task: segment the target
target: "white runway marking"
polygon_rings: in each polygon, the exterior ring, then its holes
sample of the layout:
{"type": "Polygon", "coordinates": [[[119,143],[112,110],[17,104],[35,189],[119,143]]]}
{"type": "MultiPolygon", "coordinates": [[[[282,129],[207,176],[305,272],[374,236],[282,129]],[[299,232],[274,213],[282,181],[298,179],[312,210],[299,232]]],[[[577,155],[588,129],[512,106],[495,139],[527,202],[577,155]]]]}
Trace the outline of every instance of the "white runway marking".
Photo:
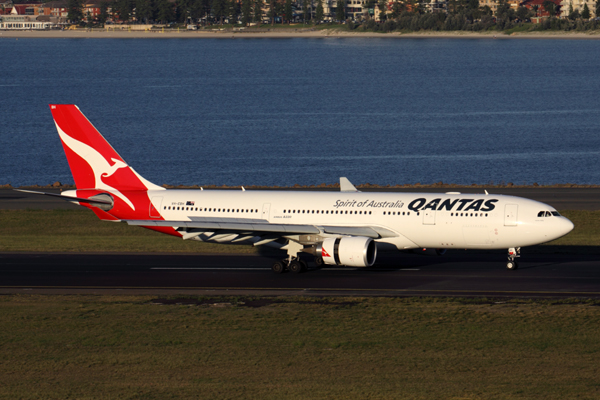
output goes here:
{"type": "Polygon", "coordinates": [[[272,268],[230,268],[208,267],[180,267],[182,268],[176,267],[153,267],[155,268],[151,268],[151,270],[243,270],[269,270],[272,268]]]}

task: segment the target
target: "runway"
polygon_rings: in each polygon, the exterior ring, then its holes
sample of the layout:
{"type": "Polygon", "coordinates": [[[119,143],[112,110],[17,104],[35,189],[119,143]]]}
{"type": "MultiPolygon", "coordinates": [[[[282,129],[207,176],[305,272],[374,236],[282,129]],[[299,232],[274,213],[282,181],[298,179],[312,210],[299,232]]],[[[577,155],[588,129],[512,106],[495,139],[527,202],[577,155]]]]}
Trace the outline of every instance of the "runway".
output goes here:
{"type": "Polygon", "coordinates": [[[0,254],[0,294],[13,293],[55,293],[183,295],[288,295],[399,296],[534,297],[581,297],[600,298],[600,255],[524,254],[518,270],[510,271],[504,268],[504,256],[503,252],[473,253],[458,251],[439,258],[414,255],[385,255],[375,268],[335,268],[313,269],[301,274],[275,274],[269,269],[273,260],[267,257],[231,255],[215,256],[184,255],[80,254],[0,254]]]}
{"type": "MultiPolygon", "coordinates": [[[[0,294],[15,293],[58,293],[180,295],[274,295],[413,296],[470,296],[499,298],[518,297],[579,297],[600,298],[600,253],[599,249],[545,248],[524,248],[518,271],[509,271],[504,268],[505,251],[450,251],[443,257],[431,257],[406,254],[380,254],[375,268],[336,268],[314,269],[302,274],[273,274],[269,268],[276,259],[251,255],[103,254],[14,254],[0,253],[0,294]]],[[[526,197],[545,202],[560,210],[596,210],[600,201],[600,188],[534,188],[500,189],[494,188],[489,191],[526,197]]],[[[79,209],[79,207],[51,197],[30,195],[9,190],[0,189],[0,209],[79,209]]],[[[465,193],[481,192],[480,188],[459,189],[465,193]]],[[[441,189],[421,189],[428,192],[451,190],[441,189]]],[[[404,191],[418,191],[413,188],[404,191]]]]}

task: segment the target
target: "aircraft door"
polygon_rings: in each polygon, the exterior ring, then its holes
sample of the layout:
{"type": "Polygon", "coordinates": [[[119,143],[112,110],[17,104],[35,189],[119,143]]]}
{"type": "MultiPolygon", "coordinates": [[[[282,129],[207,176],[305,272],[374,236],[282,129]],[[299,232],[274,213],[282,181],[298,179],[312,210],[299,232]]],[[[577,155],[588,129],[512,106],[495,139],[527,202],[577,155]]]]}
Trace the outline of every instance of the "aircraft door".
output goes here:
{"type": "Polygon", "coordinates": [[[517,226],[518,209],[518,205],[516,204],[507,204],[505,207],[505,220],[504,225],[507,226],[517,226]]]}
{"type": "Polygon", "coordinates": [[[435,219],[436,215],[436,211],[434,210],[428,210],[430,209],[421,211],[423,214],[423,224],[426,225],[434,225],[436,224],[435,219]]]}
{"type": "Polygon", "coordinates": [[[269,220],[270,208],[270,203],[265,203],[264,205],[263,203],[262,215],[262,219],[267,220],[269,220]]]}
{"type": "Polygon", "coordinates": [[[149,207],[149,216],[152,218],[160,218],[160,212],[157,210],[160,210],[163,198],[164,197],[152,197],[149,207]],[[154,205],[155,203],[156,207],[154,205]]]}

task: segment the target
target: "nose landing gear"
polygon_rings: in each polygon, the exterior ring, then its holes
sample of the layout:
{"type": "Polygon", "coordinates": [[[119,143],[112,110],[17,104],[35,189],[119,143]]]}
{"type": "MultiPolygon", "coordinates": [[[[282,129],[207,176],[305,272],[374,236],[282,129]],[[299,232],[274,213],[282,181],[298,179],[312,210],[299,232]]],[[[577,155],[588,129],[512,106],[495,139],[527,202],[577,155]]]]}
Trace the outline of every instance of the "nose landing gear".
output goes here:
{"type": "Polygon", "coordinates": [[[516,260],[515,259],[519,257],[520,257],[520,247],[516,247],[518,248],[509,248],[508,251],[508,259],[506,263],[506,268],[510,270],[514,270],[518,269],[518,264],[516,260]]]}

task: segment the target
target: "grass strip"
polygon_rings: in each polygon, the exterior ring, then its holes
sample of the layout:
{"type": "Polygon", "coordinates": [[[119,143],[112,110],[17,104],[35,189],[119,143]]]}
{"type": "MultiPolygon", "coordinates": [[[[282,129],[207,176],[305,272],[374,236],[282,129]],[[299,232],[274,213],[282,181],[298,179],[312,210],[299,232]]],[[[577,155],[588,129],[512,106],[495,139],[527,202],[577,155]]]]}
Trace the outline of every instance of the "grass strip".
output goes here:
{"type": "Polygon", "coordinates": [[[189,241],[142,228],[129,226],[127,224],[101,221],[89,210],[0,210],[0,252],[128,252],[161,253],[165,252],[184,253],[243,253],[248,254],[257,253],[257,249],[251,246],[227,245],[189,241]]]}
{"type": "Polygon", "coordinates": [[[576,301],[512,300],[499,303],[489,299],[397,298],[354,298],[332,299],[290,298],[255,299],[231,298],[188,298],[165,302],[149,297],[11,295],[0,297],[0,351],[0,398],[39,399],[175,399],[179,398],[242,399],[393,399],[538,399],[599,398],[600,380],[598,361],[600,354],[600,309],[598,301],[576,301]]]}
{"type": "MultiPolygon", "coordinates": [[[[90,210],[0,210],[0,251],[5,252],[37,251],[42,252],[127,252],[162,253],[166,252],[183,253],[231,253],[254,254],[258,252],[256,248],[246,245],[226,245],[183,240],[142,228],[129,226],[125,224],[99,221],[90,210]]],[[[555,246],[583,246],[596,247],[600,246],[600,211],[565,211],[561,213],[575,223],[575,230],[568,235],[548,244],[555,246]]]]}

